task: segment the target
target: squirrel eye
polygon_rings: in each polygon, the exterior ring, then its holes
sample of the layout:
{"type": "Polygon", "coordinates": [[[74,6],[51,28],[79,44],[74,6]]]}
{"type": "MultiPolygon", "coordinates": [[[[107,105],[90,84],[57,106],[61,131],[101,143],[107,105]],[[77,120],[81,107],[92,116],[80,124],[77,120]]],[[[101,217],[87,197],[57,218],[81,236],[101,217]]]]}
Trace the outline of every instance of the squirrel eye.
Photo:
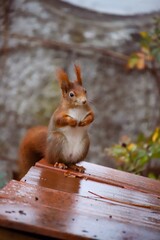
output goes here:
{"type": "Polygon", "coordinates": [[[70,97],[74,97],[76,95],[72,92],[70,92],[69,95],[70,97]]]}
{"type": "Polygon", "coordinates": [[[84,89],[84,92],[87,93],[87,91],[88,90],[84,89]]]}

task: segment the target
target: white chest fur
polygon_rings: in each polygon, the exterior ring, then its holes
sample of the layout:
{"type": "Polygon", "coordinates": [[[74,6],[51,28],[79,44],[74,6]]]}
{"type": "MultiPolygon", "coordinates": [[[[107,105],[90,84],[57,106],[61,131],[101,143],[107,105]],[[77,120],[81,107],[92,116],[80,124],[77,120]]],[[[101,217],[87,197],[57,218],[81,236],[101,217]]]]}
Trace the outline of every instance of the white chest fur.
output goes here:
{"type": "Polygon", "coordinates": [[[72,108],[74,109],[70,109],[68,113],[68,115],[75,119],[79,122],[84,119],[84,118],[87,114],[86,110],[85,110],[82,108],[72,108]]]}
{"type": "MultiPolygon", "coordinates": [[[[68,127],[63,127],[61,130],[65,136],[67,141],[65,142],[63,150],[63,155],[65,156],[66,160],[68,160],[71,162],[77,162],[77,160],[82,153],[83,153],[85,147],[85,142],[84,140],[86,136],[87,138],[87,130],[88,126],[83,127],[79,127],[79,126],[74,127],[66,126],[68,127]]],[[[78,121],[78,123],[82,120],[84,119],[87,114],[87,112],[83,109],[79,109],[74,108],[76,109],[71,109],[68,114],[70,116],[78,121]]]]}

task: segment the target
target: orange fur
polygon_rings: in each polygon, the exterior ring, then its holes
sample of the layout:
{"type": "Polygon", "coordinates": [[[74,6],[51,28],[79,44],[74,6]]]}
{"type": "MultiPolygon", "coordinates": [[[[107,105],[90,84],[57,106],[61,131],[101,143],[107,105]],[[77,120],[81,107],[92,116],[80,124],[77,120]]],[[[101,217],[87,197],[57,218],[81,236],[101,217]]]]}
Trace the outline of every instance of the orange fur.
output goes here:
{"type": "Polygon", "coordinates": [[[66,82],[69,83],[69,79],[68,76],[63,69],[59,69],[57,72],[57,76],[59,80],[60,84],[61,87],[62,84],[64,80],[66,82]]]}
{"type": "Polygon", "coordinates": [[[77,80],[80,85],[82,85],[81,71],[80,66],[76,65],[74,65],[75,69],[76,77],[77,75],[77,80]]]}
{"type": "Polygon", "coordinates": [[[75,65],[75,71],[77,78],[76,82],[70,82],[67,74],[63,70],[59,70],[57,73],[58,78],[62,92],[62,99],[58,107],[51,117],[50,122],[48,128],[43,126],[30,129],[22,141],[19,154],[20,158],[21,173],[21,177],[28,171],[30,167],[43,157],[45,157],[48,162],[54,164],[57,162],[62,162],[66,164],[76,163],[83,160],[87,154],[89,147],[89,139],[87,131],[87,127],[94,119],[94,115],[87,101],[86,91],[84,89],[82,85],[82,81],[80,67],[75,65]]]}
{"type": "Polygon", "coordinates": [[[24,138],[22,139],[19,150],[19,155],[20,173],[20,178],[26,174],[30,167],[34,165],[35,163],[45,156],[45,152],[47,140],[47,132],[48,130],[46,126],[38,126],[36,127],[30,128],[27,132],[24,138]]]}

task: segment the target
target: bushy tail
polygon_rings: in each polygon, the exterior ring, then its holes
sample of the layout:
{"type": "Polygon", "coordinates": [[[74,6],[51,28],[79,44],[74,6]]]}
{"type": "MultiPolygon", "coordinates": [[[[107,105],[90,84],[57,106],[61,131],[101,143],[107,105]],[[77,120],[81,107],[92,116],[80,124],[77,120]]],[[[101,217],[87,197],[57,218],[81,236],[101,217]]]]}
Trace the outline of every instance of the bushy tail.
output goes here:
{"type": "Polygon", "coordinates": [[[19,148],[19,159],[20,173],[19,177],[22,178],[28,171],[31,167],[35,165],[35,163],[44,157],[45,157],[45,153],[47,136],[47,127],[43,126],[40,126],[36,127],[29,129],[24,138],[23,138],[19,148]]]}

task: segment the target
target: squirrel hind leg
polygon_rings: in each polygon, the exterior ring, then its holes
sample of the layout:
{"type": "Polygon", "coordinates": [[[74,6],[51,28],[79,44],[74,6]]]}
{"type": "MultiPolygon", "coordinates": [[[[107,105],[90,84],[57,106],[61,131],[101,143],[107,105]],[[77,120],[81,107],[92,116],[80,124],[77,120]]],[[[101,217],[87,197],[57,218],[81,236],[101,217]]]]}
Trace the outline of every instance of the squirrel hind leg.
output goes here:
{"type": "Polygon", "coordinates": [[[71,164],[70,166],[69,164],[69,168],[72,170],[76,171],[77,172],[84,173],[86,169],[82,166],[79,166],[75,164],[71,164]]]}
{"type": "Polygon", "coordinates": [[[69,169],[80,173],[84,173],[85,172],[85,168],[83,166],[79,166],[75,164],[71,164],[67,165],[64,163],[60,162],[56,162],[53,166],[56,168],[62,169],[66,170],[64,169],[69,169]]]}
{"type": "Polygon", "coordinates": [[[68,166],[65,164],[60,162],[56,162],[54,165],[55,168],[64,169],[68,169],[68,166]]]}

